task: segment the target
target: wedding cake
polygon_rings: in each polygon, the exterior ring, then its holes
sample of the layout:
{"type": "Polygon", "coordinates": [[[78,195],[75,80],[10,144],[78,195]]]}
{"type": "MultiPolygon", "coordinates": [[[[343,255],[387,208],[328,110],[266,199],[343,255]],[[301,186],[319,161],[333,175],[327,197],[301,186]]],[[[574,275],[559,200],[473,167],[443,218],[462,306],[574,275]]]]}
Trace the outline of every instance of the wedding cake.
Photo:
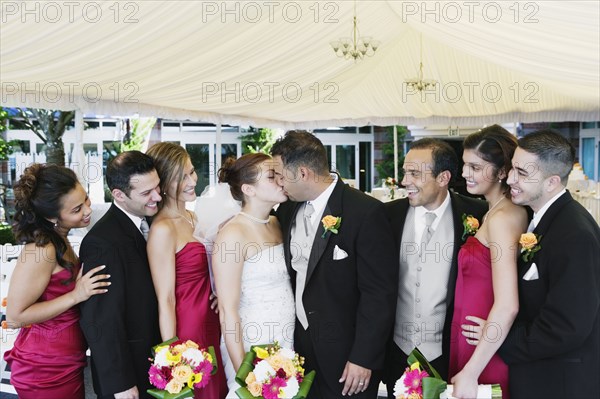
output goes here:
{"type": "Polygon", "coordinates": [[[587,180],[587,176],[584,174],[583,169],[580,163],[576,162],[578,163],[575,163],[572,170],[569,174],[569,178],[568,176],[569,181],[576,181],[587,180]]]}
{"type": "Polygon", "coordinates": [[[580,163],[576,162],[574,165],[570,173],[569,172],[567,187],[570,191],[585,191],[587,187],[587,181],[588,177],[584,173],[583,169],[580,163]]]}

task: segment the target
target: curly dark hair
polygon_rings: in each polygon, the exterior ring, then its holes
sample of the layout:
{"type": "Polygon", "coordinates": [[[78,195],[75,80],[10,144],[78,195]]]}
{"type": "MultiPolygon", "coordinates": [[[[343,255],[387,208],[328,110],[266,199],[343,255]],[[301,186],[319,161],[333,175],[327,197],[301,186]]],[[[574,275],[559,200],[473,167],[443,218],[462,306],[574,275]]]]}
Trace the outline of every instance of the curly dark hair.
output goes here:
{"type": "Polygon", "coordinates": [[[76,188],[78,180],[74,172],[68,168],[52,164],[39,164],[35,163],[26,168],[14,187],[15,203],[15,214],[13,228],[17,242],[26,243],[34,243],[39,247],[43,247],[50,243],[55,247],[57,263],[62,267],[70,271],[72,277],[64,283],[74,281],[74,264],[64,258],[67,249],[67,245],[60,234],[54,228],[54,224],[47,219],[59,217],[64,196],[76,188]]]}

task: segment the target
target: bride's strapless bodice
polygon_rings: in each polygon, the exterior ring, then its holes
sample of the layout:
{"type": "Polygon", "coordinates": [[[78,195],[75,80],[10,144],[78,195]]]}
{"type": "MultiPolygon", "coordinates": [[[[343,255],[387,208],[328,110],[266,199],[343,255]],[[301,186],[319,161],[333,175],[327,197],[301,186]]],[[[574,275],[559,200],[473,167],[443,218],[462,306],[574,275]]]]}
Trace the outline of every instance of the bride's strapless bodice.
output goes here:
{"type": "Polygon", "coordinates": [[[239,314],[241,319],[244,344],[245,350],[249,350],[250,345],[270,343],[276,340],[283,346],[292,348],[295,319],[295,312],[294,297],[291,286],[290,278],[286,267],[283,248],[283,243],[275,246],[266,248],[244,262],[241,283],[241,290],[239,314]]]}

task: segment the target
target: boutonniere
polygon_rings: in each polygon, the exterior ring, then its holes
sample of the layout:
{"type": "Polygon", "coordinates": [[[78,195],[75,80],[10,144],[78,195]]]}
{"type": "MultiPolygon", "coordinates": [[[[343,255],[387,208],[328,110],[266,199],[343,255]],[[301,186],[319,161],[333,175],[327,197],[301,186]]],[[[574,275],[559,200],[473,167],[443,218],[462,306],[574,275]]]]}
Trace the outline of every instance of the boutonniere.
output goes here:
{"type": "Polygon", "coordinates": [[[526,262],[532,259],[535,253],[542,249],[539,243],[542,237],[542,236],[531,232],[529,233],[525,233],[521,234],[519,241],[521,248],[522,259],[526,262]]]}
{"type": "Polygon", "coordinates": [[[465,240],[467,235],[475,235],[479,228],[479,223],[478,219],[477,219],[471,215],[462,214],[463,227],[464,227],[462,238],[463,242],[465,240]]]}
{"type": "Polygon", "coordinates": [[[335,217],[331,215],[327,215],[323,217],[321,221],[324,229],[324,233],[322,234],[321,238],[325,238],[326,233],[329,231],[333,233],[334,234],[338,234],[338,231],[340,227],[342,219],[341,217],[335,217]]]}

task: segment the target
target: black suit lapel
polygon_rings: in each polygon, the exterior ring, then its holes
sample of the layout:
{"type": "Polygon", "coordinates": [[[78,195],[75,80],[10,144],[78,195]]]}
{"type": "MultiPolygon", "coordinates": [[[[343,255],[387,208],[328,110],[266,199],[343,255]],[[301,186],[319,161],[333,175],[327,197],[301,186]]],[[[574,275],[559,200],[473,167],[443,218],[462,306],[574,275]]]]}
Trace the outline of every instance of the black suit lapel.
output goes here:
{"type": "Polygon", "coordinates": [[[136,248],[139,253],[146,253],[146,241],[143,236],[141,232],[138,228],[128,216],[120,209],[112,203],[110,210],[114,218],[118,223],[120,225],[121,231],[128,235],[133,236],[135,242],[136,248]]]}
{"type": "MultiPolygon", "coordinates": [[[[325,230],[320,220],[316,231],[310,256],[308,263],[306,282],[307,284],[328,245],[330,239],[333,233],[327,232],[323,238],[325,230]]],[[[322,216],[331,215],[337,217],[342,216],[342,197],[345,186],[338,175],[338,180],[325,208],[322,216]]],[[[343,224],[343,217],[342,219],[342,226],[343,224]]]]}
{"type": "Polygon", "coordinates": [[[568,191],[559,197],[548,209],[544,214],[536,227],[533,231],[535,234],[544,236],[551,226],[557,215],[566,204],[574,200],[568,191]]]}
{"type": "Polygon", "coordinates": [[[463,243],[462,236],[463,232],[462,217],[463,213],[466,213],[465,206],[460,197],[449,191],[449,193],[451,200],[452,214],[454,226],[454,244],[448,283],[448,293],[446,298],[446,302],[449,307],[452,303],[453,305],[458,269],[458,253],[463,243]]]}

